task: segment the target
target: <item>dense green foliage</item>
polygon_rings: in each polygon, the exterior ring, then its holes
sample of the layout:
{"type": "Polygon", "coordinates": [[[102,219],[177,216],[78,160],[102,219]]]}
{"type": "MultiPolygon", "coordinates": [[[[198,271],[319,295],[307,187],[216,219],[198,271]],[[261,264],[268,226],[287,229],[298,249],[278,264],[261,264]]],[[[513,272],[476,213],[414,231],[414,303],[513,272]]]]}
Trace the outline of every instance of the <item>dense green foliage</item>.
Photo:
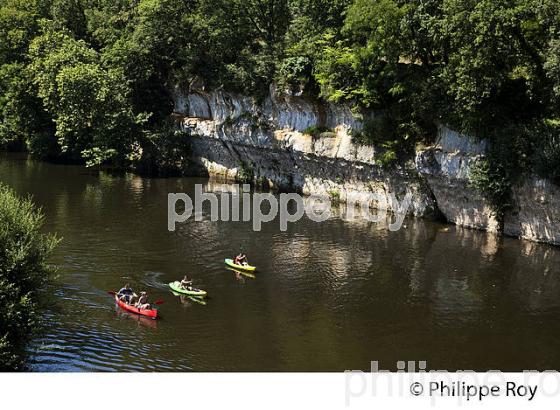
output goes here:
{"type": "Polygon", "coordinates": [[[25,355],[25,349],[30,338],[38,328],[40,317],[39,313],[40,293],[49,279],[51,272],[45,261],[58,242],[54,237],[40,233],[43,222],[43,216],[33,205],[29,199],[20,199],[8,188],[0,184],[0,303],[2,310],[0,317],[0,371],[17,370],[22,366],[25,355]]]}
{"type": "Polygon", "coordinates": [[[460,131],[489,140],[492,149],[487,172],[501,175],[508,185],[516,174],[511,167],[518,165],[558,180],[560,163],[557,145],[560,101],[560,3],[556,0],[51,0],[42,1],[0,0],[0,142],[23,141],[38,156],[102,163],[126,164],[153,161],[158,155],[152,150],[154,138],[165,140],[168,119],[173,109],[172,87],[204,83],[210,89],[222,88],[263,98],[275,82],[278,92],[349,103],[360,116],[364,108],[375,110],[376,116],[366,116],[364,132],[354,135],[358,140],[384,147],[383,163],[409,158],[418,143],[430,142],[438,124],[445,123],[460,131]]]}

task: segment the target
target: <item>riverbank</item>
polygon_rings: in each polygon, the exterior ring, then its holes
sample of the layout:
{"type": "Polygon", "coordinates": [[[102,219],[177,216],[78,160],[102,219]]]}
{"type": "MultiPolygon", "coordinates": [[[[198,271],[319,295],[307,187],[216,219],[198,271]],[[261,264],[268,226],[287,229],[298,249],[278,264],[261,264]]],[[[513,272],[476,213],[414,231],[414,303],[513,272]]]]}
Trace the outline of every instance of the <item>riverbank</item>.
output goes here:
{"type": "Polygon", "coordinates": [[[356,144],[351,135],[362,130],[363,124],[347,106],[311,101],[300,97],[276,96],[273,92],[260,104],[252,98],[219,91],[208,92],[200,91],[185,93],[175,90],[175,115],[182,130],[190,136],[190,159],[186,173],[190,175],[219,177],[229,179],[249,179],[272,188],[297,191],[310,195],[326,195],[343,202],[350,198],[361,198],[373,193],[385,199],[381,206],[391,207],[389,193],[395,193],[398,199],[409,193],[412,197],[411,216],[435,219],[442,218],[455,225],[489,231],[539,242],[560,245],[560,189],[549,181],[530,174],[512,189],[514,203],[501,221],[496,217],[488,200],[469,185],[469,176],[475,163],[486,156],[487,146],[485,141],[476,141],[441,125],[433,145],[417,150],[415,159],[400,166],[388,167],[377,164],[382,151],[379,147],[356,144]],[[312,132],[317,129],[326,130],[319,134],[312,132]]]}

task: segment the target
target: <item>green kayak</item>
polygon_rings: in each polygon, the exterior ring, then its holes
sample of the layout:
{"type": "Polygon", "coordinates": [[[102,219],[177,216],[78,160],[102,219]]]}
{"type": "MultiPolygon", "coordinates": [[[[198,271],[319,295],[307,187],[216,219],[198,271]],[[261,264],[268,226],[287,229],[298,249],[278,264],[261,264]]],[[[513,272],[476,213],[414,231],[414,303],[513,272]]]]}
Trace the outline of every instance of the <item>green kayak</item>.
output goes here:
{"type": "Polygon", "coordinates": [[[194,296],[203,297],[207,295],[207,292],[203,290],[197,289],[193,287],[192,286],[189,290],[182,288],[179,281],[174,281],[176,282],[169,283],[169,287],[173,290],[179,293],[184,294],[191,296],[194,296]]]}

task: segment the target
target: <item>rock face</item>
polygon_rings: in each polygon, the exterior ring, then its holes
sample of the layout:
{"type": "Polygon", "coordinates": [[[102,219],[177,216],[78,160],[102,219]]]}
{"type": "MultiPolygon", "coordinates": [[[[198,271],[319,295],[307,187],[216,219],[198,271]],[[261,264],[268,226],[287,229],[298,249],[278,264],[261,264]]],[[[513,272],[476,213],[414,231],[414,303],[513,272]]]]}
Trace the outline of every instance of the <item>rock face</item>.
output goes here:
{"type": "Polygon", "coordinates": [[[392,194],[399,200],[408,194],[413,198],[407,214],[424,217],[443,216],[447,221],[457,225],[490,231],[501,231],[508,235],[560,245],[560,189],[548,181],[530,177],[514,190],[515,207],[504,219],[503,227],[493,214],[489,203],[468,185],[471,166],[485,154],[486,142],[478,142],[444,127],[440,127],[435,145],[417,153],[414,163],[397,169],[387,169],[377,164],[375,160],[379,152],[375,147],[356,144],[352,141],[352,133],[362,130],[363,113],[356,115],[346,106],[315,102],[299,97],[275,97],[274,91],[261,103],[250,97],[236,95],[222,91],[183,92],[175,90],[175,113],[180,120],[181,128],[190,135],[192,156],[188,173],[195,175],[210,175],[234,180],[243,174],[280,190],[294,190],[310,195],[326,195],[343,202],[360,202],[373,192],[379,199],[371,206],[393,208],[392,194]],[[311,131],[312,126],[329,130],[318,135],[311,131]]]}
{"type": "Polygon", "coordinates": [[[375,163],[375,147],[353,144],[350,132],[361,130],[362,124],[354,116],[348,107],[314,103],[298,97],[268,98],[260,104],[250,97],[237,96],[220,91],[206,93],[200,92],[183,95],[177,94],[175,112],[182,117],[181,126],[191,136],[192,162],[191,174],[220,176],[233,180],[241,174],[250,172],[255,180],[265,181],[269,186],[284,190],[295,190],[308,195],[323,195],[344,202],[364,202],[373,192],[379,199],[374,207],[393,209],[392,193],[399,202],[408,194],[413,198],[408,213],[417,216],[428,216],[434,214],[437,209],[429,188],[414,169],[386,170],[375,163]],[[315,137],[305,132],[309,127],[320,126],[330,130],[315,137]]]}
{"type": "Polygon", "coordinates": [[[497,231],[501,228],[504,234],[530,240],[560,245],[560,188],[550,182],[531,175],[513,187],[513,209],[505,215],[502,228],[494,215],[488,203],[475,191],[468,186],[469,174],[472,165],[484,155],[486,148],[486,142],[478,142],[441,126],[436,145],[418,153],[416,159],[417,170],[427,179],[428,184],[434,195],[439,209],[448,221],[460,225],[490,231],[497,231]]]}
{"type": "Polygon", "coordinates": [[[513,188],[514,209],[505,216],[504,225],[504,232],[505,234],[535,241],[543,242],[560,245],[560,188],[556,186],[549,181],[533,176],[526,179],[519,185],[513,188]]]}
{"type": "Polygon", "coordinates": [[[448,221],[461,226],[493,231],[498,231],[500,227],[498,221],[493,214],[489,203],[482,198],[479,193],[469,187],[469,173],[472,165],[482,157],[487,145],[483,142],[478,143],[445,127],[440,127],[436,145],[416,154],[416,162],[417,170],[425,177],[436,199],[439,209],[448,221]]]}

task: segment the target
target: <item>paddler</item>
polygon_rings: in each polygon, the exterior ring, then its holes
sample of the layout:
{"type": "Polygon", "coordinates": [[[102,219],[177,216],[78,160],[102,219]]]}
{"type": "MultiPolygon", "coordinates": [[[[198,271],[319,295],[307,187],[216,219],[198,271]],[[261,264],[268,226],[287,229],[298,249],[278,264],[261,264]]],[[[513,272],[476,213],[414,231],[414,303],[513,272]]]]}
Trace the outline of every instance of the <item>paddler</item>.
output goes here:
{"type": "Polygon", "coordinates": [[[117,293],[119,300],[123,301],[128,304],[131,303],[131,298],[133,297],[134,293],[132,289],[130,287],[129,283],[126,283],[117,293]]]}
{"type": "Polygon", "coordinates": [[[181,280],[180,285],[183,289],[187,290],[191,290],[192,288],[192,280],[190,279],[185,275],[183,279],[181,280]]]}
{"type": "Polygon", "coordinates": [[[135,305],[137,308],[142,309],[150,309],[150,305],[148,302],[148,297],[147,292],[143,291],[142,291],[139,298],[135,305]]]}
{"type": "Polygon", "coordinates": [[[240,254],[236,256],[234,260],[234,264],[239,265],[246,265],[248,264],[246,256],[242,251],[240,254]]]}

